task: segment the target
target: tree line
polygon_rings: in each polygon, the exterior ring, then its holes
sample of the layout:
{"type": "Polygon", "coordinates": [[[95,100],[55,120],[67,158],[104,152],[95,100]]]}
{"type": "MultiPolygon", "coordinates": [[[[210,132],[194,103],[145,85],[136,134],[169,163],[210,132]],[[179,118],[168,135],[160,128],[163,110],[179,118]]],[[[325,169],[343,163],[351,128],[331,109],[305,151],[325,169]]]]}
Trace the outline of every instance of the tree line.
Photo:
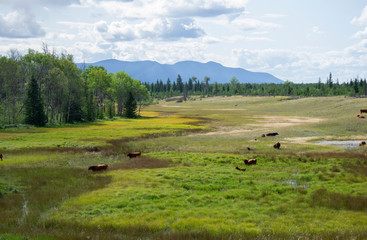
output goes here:
{"type": "Polygon", "coordinates": [[[336,96],[340,95],[349,96],[367,96],[367,88],[366,79],[359,78],[351,79],[347,82],[339,83],[339,80],[334,80],[331,72],[323,83],[320,78],[317,83],[293,83],[289,81],[285,81],[284,84],[266,83],[256,84],[258,83],[240,83],[236,77],[232,77],[229,83],[209,83],[211,77],[205,77],[201,81],[194,76],[188,79],[188,81],[184,82],[179,74],[176,81],[172,81],[169,79],[165,82],[158,80],[154,83],[143,83],[151,93],[152,97],[160,99],[176,96],[182,96],[184,98],[190,95],[213,96],[226,96],[237,95],[260,96],[299,96],[303,97],[316,96],[336,96]]]}
{"type": "Polygon", "coordinates": [[[145,86],[140,84],[138,80],[134,79],[124,72],[119,72],[115,74],[109,73],[102,67],[90,66],[84,70],[79,69],[73,61],[73,56],[65,53],[58,54],[49,51],[45,44],[41,53],[31,49],[23,57],[17,50],[11,50],[8,55],[0,57],[0,120],[1,126],[25,123],[43,127],[46,123],[52,124],[71,123],[85,121],[93,121],[97,119],[110,118],[117,116],[135,117],[140,114],[140,109],[143,104],[150,100],[150,94],[145,86]]]}

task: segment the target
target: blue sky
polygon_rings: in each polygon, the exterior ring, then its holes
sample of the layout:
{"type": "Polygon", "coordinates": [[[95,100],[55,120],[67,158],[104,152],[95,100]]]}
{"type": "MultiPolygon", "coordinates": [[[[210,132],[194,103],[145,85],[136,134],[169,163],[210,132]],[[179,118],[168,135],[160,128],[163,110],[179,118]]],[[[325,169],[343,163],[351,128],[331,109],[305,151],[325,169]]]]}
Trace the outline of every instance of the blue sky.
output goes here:
{"type": "Polygon", "coordinates": [[[341,82],[357,77],[367,78],[367,2],[362,0],[187,0],[53,0],[0,0],[0,55],[7,55],[11,49],[16,49],[23,54],[30,48],[41,51],[43,42],[53,51],[72,53],[76,62],[92,62],[112,58],[129,61],[152,60],[162,63],[174,63],[179,61],[190,60],[203,62],[216,61],[228,67],[240,67],[252,71],[261,71],[270,73],[282,79],[297,82],[317,82],[320,77],[323,82],[330,72],[341,82]]]}

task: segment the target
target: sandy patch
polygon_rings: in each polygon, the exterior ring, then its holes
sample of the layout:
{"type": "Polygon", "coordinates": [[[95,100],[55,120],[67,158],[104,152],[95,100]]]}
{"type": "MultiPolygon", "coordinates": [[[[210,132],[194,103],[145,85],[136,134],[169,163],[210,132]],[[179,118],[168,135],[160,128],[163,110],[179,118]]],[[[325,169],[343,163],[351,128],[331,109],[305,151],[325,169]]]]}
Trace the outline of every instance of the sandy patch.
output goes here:
{"type": "Polygon", "coordinates": [[[286,127],[304,124],[317,123],[318,123],[324,120],[323,119],[315,118],[299,117],[281,116],[254,116],[253,119],[256,119],[257,123],[253,124],[247,124],[247,126],[258,127],[286,127]]]}
{"type": "Polygon", "coordinates": [[[282,140],[286,143],[303,144],[314,144],[309,142],[310,141],[314,139],[321,138],[319,137],[316,136],[312,137],[299,137],[285,138],[282,140]]]}
{"type": "Polygon", "coordinates": [[[225,128],[228,130],[223,130],[223,129],[218,131],[203,133],[199,134],[189,135],[190,136],[205,136],[222,135],[239,135],[243,133],[251,132],[253,130],[243,129],[236,129],[234,130],[229,128],[225,128]]]}

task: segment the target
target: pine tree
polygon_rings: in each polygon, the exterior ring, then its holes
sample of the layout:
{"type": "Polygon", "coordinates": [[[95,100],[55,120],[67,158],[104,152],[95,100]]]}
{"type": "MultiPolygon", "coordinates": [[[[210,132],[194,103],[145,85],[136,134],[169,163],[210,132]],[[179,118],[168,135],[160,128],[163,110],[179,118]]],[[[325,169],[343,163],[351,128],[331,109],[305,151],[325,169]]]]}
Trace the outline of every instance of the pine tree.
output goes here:
{"type": "Polygon", "coordinates": [[[26,95],[25,104],[25,123],[37,126],[45,126],[45,125],[47,121],[44,111],[41,97],[39,93],[39,87],[36,79],[33,75],[29,83],[26,95]]]}
{"type": "Polygon", "coordinates": [[[129,94],[127,100],[125,101],[124,108],[125,116],[128,118],[134,118],[136,117],[137,103],[132,93],[133,92],[129,92],[129,94]]]}

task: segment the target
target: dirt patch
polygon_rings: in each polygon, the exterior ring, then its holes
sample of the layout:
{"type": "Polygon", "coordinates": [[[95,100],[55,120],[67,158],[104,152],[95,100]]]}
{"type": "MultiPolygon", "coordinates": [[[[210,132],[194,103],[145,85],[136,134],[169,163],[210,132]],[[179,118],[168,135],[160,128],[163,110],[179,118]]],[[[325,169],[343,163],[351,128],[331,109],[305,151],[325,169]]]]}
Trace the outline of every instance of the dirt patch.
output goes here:
{"type": "Polygon", "coordinates": [[[222,135],[235,135],[250,132],[253,130],[244,129],[240,129],[224,128],[219,131],[203,133],[199,134],[189,135],[190,136],[205,136],[222,135]]]}
{"type": "Polygon", "coordinates": [[[275,127],[273,126],[280,127],[286,127],[304,124],[317,123],[318,123],[324,120],[323,119],[315,118],[300,117],[280,116],[254,116],[253,118],[258,122],[254,124],[247,124],[248,126],[257,127],[275,127]]]}
{"type": "Polygon", "coordinates": [[[122,169],[126,170],[133,169],[143,169],[166,168],[172,166],[173,164],[171,161],[167,160],[162,160],[148,157],[144,156],[140,156],[142,157],[133,158],[125,162],[121,163],[114,164],[108,169],[111,170],[117,170],[122,169]]]}
{"type": "Polygon", "coordinates": [[[309,142],[310,140],[311,142],[311,140],[319,138],[319,137],[314,136],[316,137],[300,137],[284,138],[283,142],[284,141],[285,143],[302,144],[314,144],[309,142]]]}

